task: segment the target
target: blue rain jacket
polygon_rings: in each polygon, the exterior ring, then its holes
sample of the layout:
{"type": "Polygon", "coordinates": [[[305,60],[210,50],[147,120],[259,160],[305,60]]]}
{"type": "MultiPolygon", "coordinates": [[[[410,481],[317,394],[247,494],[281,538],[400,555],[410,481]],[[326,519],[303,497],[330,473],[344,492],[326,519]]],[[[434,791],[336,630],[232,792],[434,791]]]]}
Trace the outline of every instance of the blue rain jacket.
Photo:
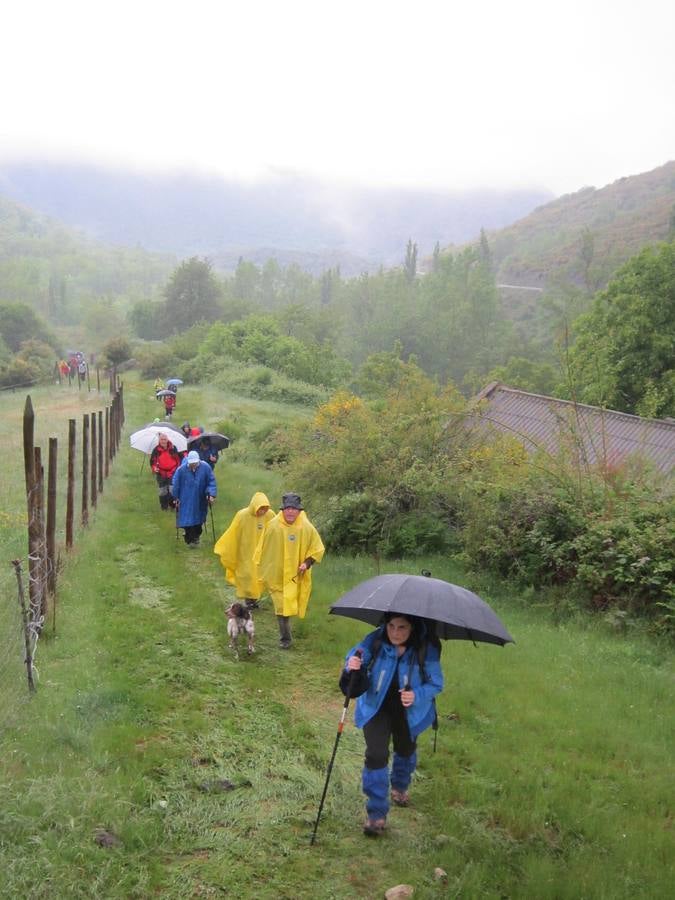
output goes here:
{"type": "Polygon", "coordinates": [[[203,524],[206,520],[208,509],[207,496],[215,497],[217,493],[216,481],[212,470],[208,463],[201,462],[193,473],[187,464],[179,466],[173,476],[171,490],[173,497],[179,501],[178,518],[177,526],[182,527],[203,524]]]}
{"type": "Polygon", "coordinates": [[[385,626],[381,626],[346,653],[346,661],[358,650],[362,650],[362,669],[370,667],[368,688],[356,701],[354,724],[361,729],[380,709],[391,683],[398,662],[399,689],[403,690],[407,675],[409,687],[415,694],[415,701],[406,711],[411,737],[415,738],[433,723],[435,716],[434,698],[443,688],[443,678],[438,647],[428,643],[423,666],[425,677],[423,681],[415,650],[409,647],[399,658],[396,648],[385,639],[385,626]],[[373,658],[373,645],[377,639],[381,642],[371,668],[370,663],[373,658]]]}

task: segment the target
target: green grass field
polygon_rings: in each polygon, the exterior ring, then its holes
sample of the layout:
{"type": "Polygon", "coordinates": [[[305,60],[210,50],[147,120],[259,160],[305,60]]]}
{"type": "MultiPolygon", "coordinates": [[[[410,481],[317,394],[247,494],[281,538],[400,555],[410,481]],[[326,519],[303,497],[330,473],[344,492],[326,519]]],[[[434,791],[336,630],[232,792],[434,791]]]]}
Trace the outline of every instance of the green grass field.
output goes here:
{"type": "MultiPolygon", "coordinates": [[[[177,540],[173,516],[159,511],[155,485],[141,456],[127,447],[130,431],[159,414],[149,384],[129,378],[125,384],[127,423],[123,445],[90,527],[80,532],[60,578],[55,635],[48,630],[39,641],[37,694],[30,700],[2,666],[16,641],[9,614],[0,649],[0,703],[11,712],[0,735],[0,898],[145,898],[149,897],[380,898],[393,884],[410,883],[419,898],[667,898],[675,881],[673,821],[673,665],[670,650],[643,637],[610,633],[598,623],[552,624],[543,608],[524,605],[505,584],[472,584],[451,559],[392,560],[386,571],[432,570],[433,575],[479,588],[517,640],[507,648],[447,641],[442,648],[446,687],[439,700],[440,729],[435,754],[431,731],[421,737],[411,808],[392,811],[387,835],[375,841],[362,837],[363,803],[360,787],[363,741],[348,714],[315,847],[308,845],[342,708],[337,682],[343,653],[365,627],[327,614],[330,604],[350,586],[376,573],[371,559],[327,557],[316,570],[309,615],[294,626],[295,644],[288,654],[277,649],[276,623],[269,606],[256,613],[257,655],[236,662],[227,647],[223,609],[231,594],[208,540],[194,553],[177,540]],[[233,783],[231,791],[213,790],[219,779],[233,783]],[[446,870],[447,880],[435,880],[434,868],[446,870]],[[99,846],[100,834],[109,834],[111,846],[99,846]]],[[[278,473],[259,468],[252,434],[304,412],[229,396],[208,388],[181,388],[175,420],[211,425],[235,421],[242,436],[217,464],[219,498],[214,511],[217,536],[256,488],[278,501],[282,488],[278,473]]],[[[20,420],[24,396],[8,395],[0,433],[6,470],[0,540],[3,609],[17,603],[8,560],[25,551],[20,420]]],[[[39,435],[66,428],[70,408],[90,400],[54,401],[54,391],[43,387],[34,393],[39,435]]]]}

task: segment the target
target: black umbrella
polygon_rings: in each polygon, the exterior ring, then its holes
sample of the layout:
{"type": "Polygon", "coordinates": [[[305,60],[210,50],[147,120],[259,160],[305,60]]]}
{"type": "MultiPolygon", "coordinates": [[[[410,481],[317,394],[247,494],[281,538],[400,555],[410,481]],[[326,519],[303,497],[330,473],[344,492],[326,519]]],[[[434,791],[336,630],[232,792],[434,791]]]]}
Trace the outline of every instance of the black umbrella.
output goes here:
{"type": "Polygon", "coordinates": [[[209,432],[204,432],[188,439],[188,448],[193,449],[198,446],[199,442],[205,439],[209,441],[210,445],[213,449],[220,450],[226,449],[230,443],[230,439],[222,434],[209,432]]]}
{"type": "Polygon", "coordinates": [[[467,589],[442,580],[429,577],[401,574],[389,574],[377,576],[361,583],[342,596],[330,609],[330,613],[357,619],[376,626],[380,624],[385,613],[391,612],[423,618],[433,623],[433,629],[438,637],[444,639],[462,639],[503,645],[514,641],[500,620],[485,601],[467,589]]]}

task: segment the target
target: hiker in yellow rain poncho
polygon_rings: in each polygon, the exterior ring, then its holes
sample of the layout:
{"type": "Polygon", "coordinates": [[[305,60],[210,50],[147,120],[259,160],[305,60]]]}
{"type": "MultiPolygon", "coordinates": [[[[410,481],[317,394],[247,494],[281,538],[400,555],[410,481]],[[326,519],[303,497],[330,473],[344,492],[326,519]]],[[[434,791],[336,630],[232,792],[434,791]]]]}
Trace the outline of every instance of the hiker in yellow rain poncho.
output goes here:
{"type": "Polygon", "coordinates": [[[245,600],[247,608],[256,609],[263,589],[254,560],[255,553],[262,540],[267,523],[275,517],[267,497],[263,492],[255,492],[248,506],[241,509],[235,514],[228,528],[214,545],[214,554],[219,555],[228,582],[235,586],[237,599],[245,600]]]}
{"type": "Polygon", "coordinates": [[[268,525],[255,558],[258,563],[258,574],[272,597],[280,631],[280,648],[287,649],[291,646],[292,638],[290,624],[290,616],[304,618],[311,592],[311,566],[322,559],[325,548],[317,531],[304,513],[300,496],[294,493],[288,493],[283,495],[281,510],[268,525]]]}

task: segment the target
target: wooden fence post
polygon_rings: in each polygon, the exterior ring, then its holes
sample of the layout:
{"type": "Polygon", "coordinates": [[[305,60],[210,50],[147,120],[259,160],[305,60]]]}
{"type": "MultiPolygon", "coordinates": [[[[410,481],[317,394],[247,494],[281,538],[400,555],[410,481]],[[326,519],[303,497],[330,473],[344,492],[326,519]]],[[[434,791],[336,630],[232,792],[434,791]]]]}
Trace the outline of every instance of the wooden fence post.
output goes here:
{"type": "Polygon", "coordinates": [[[57,474],[58,442],[57,438],[49,438],[48,480],[47,503],[46,538],[47,566],[47,588],[48,596],[52,598],[52,602],[55,603],[56,580],[57,570],[56,547],[56,513],[57,491],[57,474]]]}
{"type": "Polygon", "coordinates": [[[28,394],[25,404],[23,418],[23,441],[26,496],[27,500],[29,579],[29,603],[32,611],[41,609],[41,600],[38,592],[40,567],[39,562],[40,527],[37,506],[34,436],[34,413],[30,396],[28,394]]]}
{"type": "Polygon", "coordinates": [[[102,415],[102,411],[98,410],[98,492],[100,495],[103,491],[103,434],[102,415]]]}
{"type": "Polygon", "coordinates": [[[76,442],[76,423],[74,419],[69,419],[69,426],[68,457],[67,482],[66,524],[66,548],[71,549],[73,545],[74,494],[74,481],[76,442]]]}
{"type": "Polygon", "coordinates": [[[45,533],[44,470],[42,464],[40,447],[34,447],[35,461],[35,476],[36,510],[39,530],[38,555],[38,594],[37,598],[38,604],[35,610],[34,620],[40,621],[47,613],[47,557],[45,533]]]}
{"type": "Polygon", "coordinates": [[[105,443],[104,466],[104,472],[106,479],[109,475],[110,449],[110,423],[109,408],[105,407],[105,443]]]}
{"type": "Polygon", "coordinates": [[[113,394],[110,407],[110,459],[112,464],[115,454],[115,398],[113,394]]]}
{"type": "Polygon", "coordinates": [[[100,395],[101,386],[100,388],[100,367],[98,366],[96,367],[97,385],[97,391],[100,395]]]}
{"type": "Polygon", "coordinates": [[[119,407],[119,394],[117,391],[113,398],[113,408],[114,412],[113,417],[114,424],[113,437],[113,456],[115,456],[117,452],[119,444],[119,418],[120,414],[119,407]]]}
{"type": "Polygon", "coordinates": [[[82,493],[81,516],[82,526],[87,527],[89,518],[88,507],[89,455],[89,418],[88,414],[84,414],[83,419],[82,456],[82,493]]]}
{"type": "Polygon", "coordinates": [[[90,490],[91,496],[91,504],[94,509],[97,505],[97,461],[98,457],[97,448],[97,436],[96,415],[93,411],[90,415],[91,423],[90,431],[91,441],[91,486],[90,490]]]}

